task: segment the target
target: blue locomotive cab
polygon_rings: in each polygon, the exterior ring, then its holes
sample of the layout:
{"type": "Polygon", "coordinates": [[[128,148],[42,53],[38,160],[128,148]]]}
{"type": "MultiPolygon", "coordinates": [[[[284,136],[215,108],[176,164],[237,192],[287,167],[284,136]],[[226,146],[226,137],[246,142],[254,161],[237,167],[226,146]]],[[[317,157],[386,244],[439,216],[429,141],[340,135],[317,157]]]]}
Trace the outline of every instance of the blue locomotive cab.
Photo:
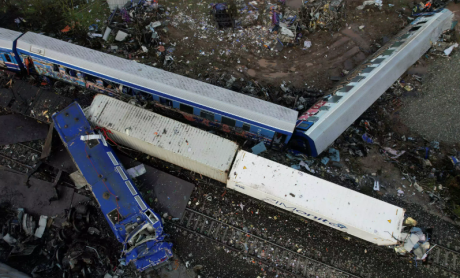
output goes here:
{"type": "Polygon", "coordinates": [[[118,241],[123,244],[123,252],[122,256],[128,263],[132,261],[137,269],[141,271],[153,266],[158,266],[172,257],[172,244],[164,241],[163,227],[160,217],[148,207],[122,165],[111,148],[106,142],[103,136],[94,132],[80,107],[76,102],[52,116],[56,129],[78,168],[86,179],[107,221],[118,241]]]}

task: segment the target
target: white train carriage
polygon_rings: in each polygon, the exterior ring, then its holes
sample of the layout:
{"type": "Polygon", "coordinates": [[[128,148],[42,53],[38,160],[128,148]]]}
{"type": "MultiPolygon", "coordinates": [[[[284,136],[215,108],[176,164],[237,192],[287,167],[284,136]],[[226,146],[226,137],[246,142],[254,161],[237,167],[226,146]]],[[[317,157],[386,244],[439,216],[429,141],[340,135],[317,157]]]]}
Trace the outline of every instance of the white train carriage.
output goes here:
{"type": "Polygon", "coordinates": [[[308,138],[309,151],[313,156],[317,156],[323,151],[377,100],[397,79],[427,51],[443,32],[452,28],[453,13],[445,8],[440,12],[418,18],[409,25],[389,48],[372,60],[364,69],[360,70],[358,75],[352,77],[349,83],[338,90],[327,100],[319,102],[299,118],[300,122],[308,128],[301,133],[302,125],[296,133],[308,138]]]}
{"type": "Polygon", "coordinates": [[[219,181],[226,183],[229,170],[238,148],[237,144],[231,141],[183,123],[168,118],[155,113],[104,95],[97,95],[90,106],[84,111],[91,125],[102,127],[110,130],[109,137],[116,142],[142,152],[219,181]]]}
{"type": "Polygon", "coordinates": [[[227,187],[280,208],[291,212],[378,245],[393,245],[397,243],[403,223],[405,210],[401,208],[338,185],[258,156],[239,150],[229,176],[227,187]]]}

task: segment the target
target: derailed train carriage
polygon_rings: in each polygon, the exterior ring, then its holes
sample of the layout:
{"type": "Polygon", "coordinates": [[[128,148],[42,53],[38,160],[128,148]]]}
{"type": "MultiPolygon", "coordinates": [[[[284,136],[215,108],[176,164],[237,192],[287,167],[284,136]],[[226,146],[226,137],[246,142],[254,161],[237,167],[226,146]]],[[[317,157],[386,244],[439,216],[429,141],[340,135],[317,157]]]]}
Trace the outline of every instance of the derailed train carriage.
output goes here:
{"type": "Polygon", "coordinates": [[[181,114],[185,119],[228,132],[256,141],[262,141],[269,146],[281,148],[288,147],[316,157],[322,152],[369,107],[384,93],[387,88],[430,48],[432,43],[436,42],[441,33],[452,28],[452,13],[445,9],[421,15],[401,32],[397,36],[349,75],[331,94],[325,97],[304,113],[298,117],[298,112],[275,104],[145,65],[31,32],[23,34],[0,28],[0,53],[5,66],[11,70],[22,70],[39,74],[61,80],[108,94],[124,94],[135,95],[154,102],[157,107],[181,114]]]}
{"type": "Polygon", "coordinates": [[[85,114],[92,126],[96,126],[110,130],[107,134],[111,140],[129,147],[219,181],[225,184],[229,188],[277,207],[378,245],[394,245],[400,237],[404,215],[404,209],[384,202],[305,173],[242,150],[238,150],[236,143],[212,134],[202,135],[203,131],[119,100],[103,95],[97,95],[91,105],[85,110],[85,114]]]}
{"type": "Polygon", "coordinates": [[[120,161],[104,139],[94,132],[85,117],[78,103],[74,103],[52,116],[55,128],[72,157],[76,165],[85,178],[109,225],[119,242],[123,244],[123,252],[122,256],[128,263],[132,261],[138,270],[142,271],[152,267],[161,265],[173,256],[171,243],[165,241],[161,219],[145,202],[134,185],[120,161]]]}
{"type": "MultiPolygon", "coordinates": [[[[451,28],[452,13],[446,10],[419,17],[389,44],[356,71],[329,96],[326,97],[297,119],[296,111],[201,82],[30,32],[24,34],[0,28],[0,51],[4,62],[1,66],[10,70],[34,72],[109,94],[124,93],[153,99],[157,105],[180,112],[188,120],[200,122],[256,141],[264,141],[266,144],[291,146],[317,157],[325,149],[355,120],[360,116],[398,77],[426,51],[442,32],[451,28]]],[[[203,134],[198,131],[183,135],[182,144],[168,151],[185,165],[200,164],[195,171],[224,182],[229,187],[253,197],[379,245],[394,245],[400,236],[404,215],[403,209],[338,186],[312,176],[242,151],[237,151],[234,145],[224,141],[210,143],[223,138],[202,139],[203,134]],[[204,156],[195,160],[189,154],[200,147],[188,146],[187,136],[194,137],[194,144],[206,144],[218,149],[215,154],[226,154],[218,165],[212,165],[215,158],[210,151],[206,153],[206,147],[203,148],[204,156]]],[[[137,231],[140,224],[151,225],[158,223],[156,214],[141,205],[135,188],[133,192],[127,183],[116,181],[114,183],[120,192],[133,195],[127,199],[118,199],[122,194],[111,192],[107,186],[107,191],[95,193],[117,238],[125,244],[134,231],[136,239],[128,249],[136,258],[139,270],[161,261],[170,256],[170,247],[153,227],[155,236],[150,234],[150,240],[139,239],[137,231]],[[137,202],[139,218],[131,218],[129,213],[133,212],[137,202]],[[120,220],[122,225],[130,224],[128,231],[112,220],[120,220]],[[103,208],[104,200],[113,199],[111,204],[103,208]],[[118,200],[123,200],[124,207],[119,207],[118,200]],[[159,254],[161,260],[151,259],[159,254]],[[161,246],[160,250],[148,246],[161,246]]],[[[158,151],[170,143],[155,137],[148,138],[144,136],[151,133],[150,127],[131,114],[130,120],[139,122],[137,133],[130,133],[130,128],[120,129],[125,123],[106,121],[106,129],[119,130],[119,134],[127,134],[124,143],[148,153],[155,143],[158,151]]],[[[71,143],[63,131],[66,127],[59,126],[62,138],[77,156],[79,153],[71,148],[82,144],[74,138],[71,143]]],[[[156,130],[156,136],[176,134],[176,130],[156,130]]],[[[102,168],[113,163],[106,158],[99,161],[102,168]]],[[[152,232],[152,229],[142,225],[144,232],[152,232]]],[[[63,117],[60,112],[55,120],[58,121],[63,117]]],[[[168,160],[170,156],[166,155],[160,159],[168,160]]],[[[95,124],[103,122],[93,119],[95,124]]],[[[91,181],[98,184],[97,178],[91,181]]]]}

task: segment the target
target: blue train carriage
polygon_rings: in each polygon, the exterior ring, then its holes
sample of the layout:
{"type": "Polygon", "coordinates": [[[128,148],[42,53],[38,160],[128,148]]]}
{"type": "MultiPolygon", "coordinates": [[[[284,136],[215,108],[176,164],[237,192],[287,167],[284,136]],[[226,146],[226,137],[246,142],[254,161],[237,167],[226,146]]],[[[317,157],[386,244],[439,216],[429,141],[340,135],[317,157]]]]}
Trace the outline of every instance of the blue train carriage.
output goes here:
{"type": "Polygon", "coordinates": [[[147,100],[154,101],[155,105],[166,110],[174,110],[183,115],[185,119],[228,132],[256,141],[263,141],[267,144],[282,145],[290,141],[299,112],[275,104],[251,97],[209,84],[125,59],[34,33],[28,32],[18,40],[18,51],[22,59],[31,59],[36,70],[39,74],[62,80],[107,94],[123,94],[139,95],[147,100]]]}
{"type": "Polygon", "coordinates": [[[75,163],[91,187],[93,194],[98,202],[103,213],[118,241],[123,244],[123,255],[127,262],[133,261],[138,270],[142,271],[150,267],[159,265],[166,261],[173,256],[171,243],[164,242],[163,226],[160,217],[149,208],[128,176],[126,171],[104,139],[98,139],[84,140],[84,136],[96,134],[90,126],[81,108],[76,102],[52,116],[56,130],[65,144],[75,163]]]}
{"type": "Polygon", "coordinates": [[[0,68],[8,69],[9,70],[19,72],[23,68],[21,60],[18,55],[16,49],[16,41],[23,33],[2,28],[0,28],[0,68]]]}

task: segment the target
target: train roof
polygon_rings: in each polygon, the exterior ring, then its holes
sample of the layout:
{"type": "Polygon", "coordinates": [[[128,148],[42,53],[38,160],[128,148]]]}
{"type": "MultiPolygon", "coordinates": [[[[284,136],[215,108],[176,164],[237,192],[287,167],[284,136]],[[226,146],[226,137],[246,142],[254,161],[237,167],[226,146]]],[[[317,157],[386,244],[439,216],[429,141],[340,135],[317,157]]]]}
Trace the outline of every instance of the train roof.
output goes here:
{"type": "Polygon", "coordinates": [[[93,125],[110,129],[110,137],[119,143],[133,148],[161,159],[225,183],[231,166],[238,147],[236,143],[208,132],[174,120],[110,97],[100,94],[95,97],[91,105],[87,108],[85,113],[88,119],[93,125]]]}
{"type": "Polygon", "coordinates": [[[13,46],[13,42],[19,37],[23,34],[20,32],[15,31],[7,29],[1,28],[0,29],[0,48],[9,49],[7,50],[12,50],[13,46]]]}
{"type": "Polygon", "coordinates": [[[362,68],[357,75],[347,77],[351,80],[345,85],[340,85],[341,89],[336,91],[316,114],[306,120],[315,123],[304,133],[315,142],[316,149],[318,154],[323,151],[358,118],[413,64],[436,42],[443,31],[451,29],[453,13],[446,9],[428,17],[419,17],[404,29],[397,37],[397,41],[390,41],[388,49],[375,56],[369,62],[367,66],[362,68]]]}
{"type": "Polygon", "coordinates": [[[262,200],[283,209],[291,211],[302,216],[356,236],[379,245],[395,245],[400,234],[405,211],[404,209],[319,178],[272,161],[245,151],[239,150],[229,176],[227,187],[238,191],[257,199],[262,200]]]}
{"type": "Polygon", "coordinates": [[[245,119],[289,133],[293,132],[298,115],[297,111],[229,90],[149,66],[83,47],[31,32],[27,33],[19,39],[17,46],[20,50],[65,64],[98,74],[112,78],[113,82],[123,81],[127,83],[133,83],[143,88],[154,90],[193,103],[216,110],[245,119]]]}

